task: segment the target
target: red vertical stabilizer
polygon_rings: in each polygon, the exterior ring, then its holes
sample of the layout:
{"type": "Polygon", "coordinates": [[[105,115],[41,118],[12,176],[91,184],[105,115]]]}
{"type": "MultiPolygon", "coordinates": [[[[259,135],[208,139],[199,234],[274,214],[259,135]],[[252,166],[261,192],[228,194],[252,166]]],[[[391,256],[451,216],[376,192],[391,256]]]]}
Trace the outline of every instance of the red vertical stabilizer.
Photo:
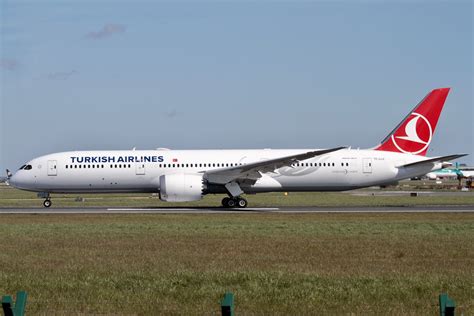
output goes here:
{"type": "Polygon", "coordinates": [[[451,88],[439,88],[432,91],[421,101],[383,141],[379,146],[375,148],[376,150],[396,152],[407,153],[425,156],[434,134],[437,123],[446,99],[451,88]]]}

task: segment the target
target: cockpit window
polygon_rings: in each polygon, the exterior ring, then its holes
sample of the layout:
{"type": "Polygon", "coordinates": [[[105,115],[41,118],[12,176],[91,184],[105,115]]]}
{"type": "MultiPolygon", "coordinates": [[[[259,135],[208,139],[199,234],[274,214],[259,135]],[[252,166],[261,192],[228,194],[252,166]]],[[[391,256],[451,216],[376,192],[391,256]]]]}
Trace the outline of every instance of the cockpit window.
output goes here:
{"type": "Polygon", "coordinates": [[[26,166],[27,165],[23,165],[17,170],[21,170],[25,168],[26,166]]]}
{"type": "Polygon", "coordinates": [[[30,165],[26,165],[24,168],[24,170],[31,170],[32,168],[32,166],[30,165]]]}

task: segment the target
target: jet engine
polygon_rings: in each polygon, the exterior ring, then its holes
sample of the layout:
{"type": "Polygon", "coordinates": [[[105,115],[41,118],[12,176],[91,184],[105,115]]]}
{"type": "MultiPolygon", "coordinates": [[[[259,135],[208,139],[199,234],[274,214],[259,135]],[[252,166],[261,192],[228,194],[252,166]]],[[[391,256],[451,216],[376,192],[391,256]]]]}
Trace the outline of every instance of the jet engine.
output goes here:
{"type": "Polygon", "coordinates": [[[179,202],[196,201],[202,199],[205,187],[202,174],[188,174],[181,173],[177,174],[164,175],[160,176],[160,199],[164,201],[173,202],[179,202]]]}

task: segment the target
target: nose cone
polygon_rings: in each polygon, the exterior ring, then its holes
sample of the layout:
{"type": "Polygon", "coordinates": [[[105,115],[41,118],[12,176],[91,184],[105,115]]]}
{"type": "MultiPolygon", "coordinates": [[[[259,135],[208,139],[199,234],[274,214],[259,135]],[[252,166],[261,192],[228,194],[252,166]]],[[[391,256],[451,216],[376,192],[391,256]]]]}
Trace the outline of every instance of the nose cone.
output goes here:
{"type": "Polygon", "coordinates": [[[21,189],[25,189],[27,190],[31,188],[31,181],[24,171],[21,170],[17,172],[12,176],[10,178],[8,181],[10,185],[16,188],[21,189]]]}
{"type": "Polygon", "coordinates": [[[17,187],[18,183],[18,177],[16,176],[17,174],[16,172],[15,174],[11,176],[8,180],[8,184],[14,187],[17,187]]]}

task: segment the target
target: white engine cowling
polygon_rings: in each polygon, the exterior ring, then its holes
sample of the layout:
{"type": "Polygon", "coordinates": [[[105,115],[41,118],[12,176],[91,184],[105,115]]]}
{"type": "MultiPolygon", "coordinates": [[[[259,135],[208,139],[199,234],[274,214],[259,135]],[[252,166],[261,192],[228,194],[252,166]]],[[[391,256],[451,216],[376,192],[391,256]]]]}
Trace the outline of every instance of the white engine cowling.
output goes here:
{"type": "Polygon", "coordinates": [[[160,176],[160,199],[164,201],[173,202],[179,202],[196,201],[202,199],[204,189],[203,178],[203,174],[187,174],[182,173],[176,174],[164,175],[160,176]]]}

